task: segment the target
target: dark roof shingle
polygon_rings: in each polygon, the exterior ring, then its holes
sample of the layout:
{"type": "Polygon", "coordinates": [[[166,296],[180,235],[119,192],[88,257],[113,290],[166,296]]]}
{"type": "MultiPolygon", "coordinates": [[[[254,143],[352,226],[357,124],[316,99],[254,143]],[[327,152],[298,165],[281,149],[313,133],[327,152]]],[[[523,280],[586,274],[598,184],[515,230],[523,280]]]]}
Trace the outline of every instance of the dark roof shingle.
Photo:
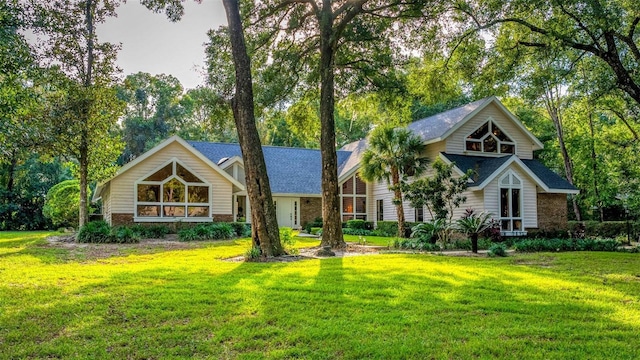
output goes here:
{"type": "MultiPolygon", "coordinates": [[[[263,151],[271,188],[274,193],[321,195],[321,155],[320,150],[270,146],[263,146],[263,151]]],[[[189,141],[188,143],[210,160],[218,165],[223,159],[237,156],[242,157],[241,151],[238,144],[216,143],[189,141]]],[[[344,151],[337,151],[338,166],[342,165],[350,156],[352,152],[344,151]]]]}

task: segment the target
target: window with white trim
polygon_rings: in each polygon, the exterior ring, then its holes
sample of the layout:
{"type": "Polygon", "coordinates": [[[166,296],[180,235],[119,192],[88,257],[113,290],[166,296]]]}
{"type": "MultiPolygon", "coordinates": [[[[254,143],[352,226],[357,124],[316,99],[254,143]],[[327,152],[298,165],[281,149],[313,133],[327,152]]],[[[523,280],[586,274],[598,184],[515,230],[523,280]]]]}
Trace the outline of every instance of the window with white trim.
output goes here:
{"type": "Polygon", "coordinates": [[[366,206],[367,198],[367,186],[365,182],[360,179],[357,175],[355,175],[345,181],[340,188],[342,216],[342,221],[344,222],[355,219],[367,220],[366,206]]]}
{"type": "Polygon", "coordinates": [[[211,218],[211,186],[181,164],[174,160],[157,170],[152,174],[136,182],[136,217],[143,218],[211,218]]]}
{"type": "Polygon", "coordinates": [[[469,151],[500,154],[505,153],[511,154],[515,153],[515,142],[508,136],[491,120],[489,120],[471,134],[466,137],[466,150],[469,151]]]}
{"type": "Polygon", "coordinates": [[[417,207],[419,208],[414,208],[414,216],[415,222],[424,222],[424,207],[417,207]]]}
{"type": "Polygon", "coordinates": [[[522,198],[522,181],[516,175],[511,172],[509,172],[499,179],[499,197],[500,215],[501,231],[523,231],[522,198]]]}

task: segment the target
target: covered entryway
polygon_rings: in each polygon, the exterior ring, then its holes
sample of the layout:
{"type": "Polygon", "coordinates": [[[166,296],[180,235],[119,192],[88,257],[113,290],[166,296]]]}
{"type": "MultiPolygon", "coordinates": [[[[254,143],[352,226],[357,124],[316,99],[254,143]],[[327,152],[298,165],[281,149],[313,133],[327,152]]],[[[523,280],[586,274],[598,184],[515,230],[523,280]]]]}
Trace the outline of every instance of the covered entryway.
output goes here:
{"type": "Polygon", "coordinates": [[[275,204],[278,224],[281,227],[290,227],[296,229],[300,228],[300,198],[273,197],[274,203],[275,204]]]}

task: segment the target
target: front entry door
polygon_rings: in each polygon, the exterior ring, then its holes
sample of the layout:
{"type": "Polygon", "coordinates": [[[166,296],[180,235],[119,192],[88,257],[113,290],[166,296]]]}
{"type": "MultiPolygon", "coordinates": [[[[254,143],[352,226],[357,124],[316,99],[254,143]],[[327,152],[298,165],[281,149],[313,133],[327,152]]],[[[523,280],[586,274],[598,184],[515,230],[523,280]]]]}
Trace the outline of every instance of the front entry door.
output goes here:
{"type": "Polygon", "coordinates": [[[300,228],[299,221],[299,217],[300,205],[299,198],[280,198],[274,197],[274,203],[276,207],[277,220],[280,227],[290,227],[296,229],[300,228]]]}

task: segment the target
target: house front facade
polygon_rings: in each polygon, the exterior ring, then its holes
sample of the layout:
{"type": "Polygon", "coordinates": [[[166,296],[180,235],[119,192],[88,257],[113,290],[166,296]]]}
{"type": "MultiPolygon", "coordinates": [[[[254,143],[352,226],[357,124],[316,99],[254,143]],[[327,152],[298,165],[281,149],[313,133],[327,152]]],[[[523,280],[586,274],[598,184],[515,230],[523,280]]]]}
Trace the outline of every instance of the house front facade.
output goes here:
{"type": "MultiPolygon", "coordinates": [[[[493,96],[411,123],[408,128],[423,139],[425,145],[423,156],[454,164],[455,177],[471,171],[472,175],[465,193],[467,200],[454,214],[454,218],[461,216],[465,208],[488,212],[500,221],[504,235],[522,235],[532,229],[555,229],[567,227],[567,194],[578,194],[577,189],[533,158],[534,151],[543,148],[542,143],[525,128],[522,123],[493,96]]],[[[178,137],[172,137],[126,165],[111,179],[98,185],[93,199],[102,199],[104,219],[111,224],[229,221],[250,221],[249,205],[244,181],[244,166],[239,145],[186,141],[178,137]]],[[[279,225],[297,228],[321,216],[321,158],[319,150],[264,146],[264,154],[279,225]]],[[[393,196],[386,183],[366,183],[359,178],[360,159],[368,143],[363,139],[347,145],[337,151],[342,220],[361,219],[374,222],[397,220],[393,196]]],[[[404,206],[407,221],[417,222],[431,220],[426,209],[415,209],[405,201],[404,206]]]]}

